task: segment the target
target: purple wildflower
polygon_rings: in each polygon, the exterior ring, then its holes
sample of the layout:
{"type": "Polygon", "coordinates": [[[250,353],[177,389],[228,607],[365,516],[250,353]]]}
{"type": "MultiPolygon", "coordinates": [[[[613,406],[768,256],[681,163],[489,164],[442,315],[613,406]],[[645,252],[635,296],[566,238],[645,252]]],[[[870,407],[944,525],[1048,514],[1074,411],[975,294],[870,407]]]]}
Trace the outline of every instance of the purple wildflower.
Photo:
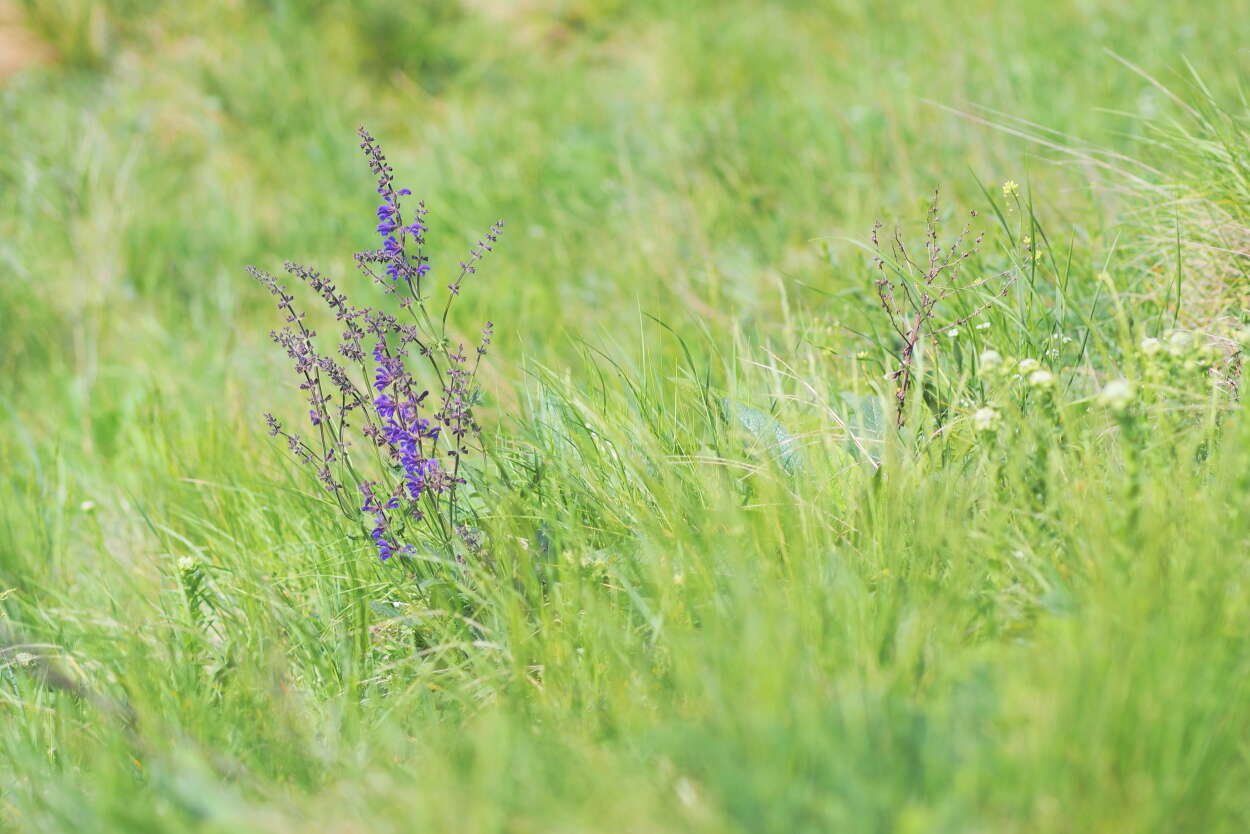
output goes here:
{"type": "MultiPolygon", "coordinates": [[[[425,236],[428,232],[425,203],[401,204],[412,191],[395,188],[393,172],[376,140],[362,128],[358,135],[381,199],[375,210],[381,247],[355,254],[355,265],[388,293],[396,296],[404,321],[381,309],[353,307],[333,282],[314,269],[287,262],[285,270],[325,302],[339,328],[331,354],[322,353],[304,312],[295,308],[293,295],[270,274],[248,268],[274,297],[285,324],[270,335],[291,361],[312,429],[307,439],[287,430],[272,413],[264,415],[267,428],[324,485],[345,515],[364,527],[383,561],[414,549],[403,540],[420,532],[442,538],[464,526],[455,491],[466,480],[460,473],[461,459],[479,430],[472,413],[476,397],[476,367],[491,340],[491,324],[485,325],[473,364],[467,362],[463,346],[453,350],[448,335],[448,308],[430,311],[422,280],[430,271],[425,236]],[[358,507],[345,492],[344,483],[357,483],[363,497],[358,507]],[[438,405],[430,405],[426,385],[437,382],[442,394],[438,405]],[[356,435],[368,441],[366,453],[357,453],[356,435]],[[426,519],[426,511],[440,523],[413,526],[426,519]],[[365,347],[366,338],[373,338],[372,351],[365,347]],[[404,362],[419,356],[410,370],[404,362]]],[[[501,226],[497,223],[470,251],[447,297],[448,306],[461,289],[461,284],[495,242],[501,226]]]]}
{"type": "Polygon", "coordinates": [[[397,550],[395,543],[385,535],[385,526],[381,524],[376,524],[371,531],[371,536],[378,550],[380,559],[384,562],[394,555],[397,550]]]}

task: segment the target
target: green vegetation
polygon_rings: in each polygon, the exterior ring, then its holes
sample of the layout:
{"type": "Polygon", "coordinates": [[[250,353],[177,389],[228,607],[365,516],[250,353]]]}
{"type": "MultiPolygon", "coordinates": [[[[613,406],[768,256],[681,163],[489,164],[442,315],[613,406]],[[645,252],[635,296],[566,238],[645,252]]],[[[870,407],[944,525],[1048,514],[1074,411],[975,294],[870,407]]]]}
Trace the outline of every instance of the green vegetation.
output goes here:
{"type": "Polygon", "coordinates": [[[1250,818],[1250,420],[1239,398],[1250,231],[1250,136],[1237,73],[1250,29],[1247,3],[1117,2],[773,2],[498,2],[29,0],[5,11],[32,61],[0,85],[0,831],[386,832],[435,831],[1243,832],[1250,818]],[[265,433],[261,412],[300,413],[284,358],[265,336],[280,321],[244,265],[276,270],[286,256],[319,267],[361,299],[370,293],[349,254],[374,244],[370,177],[353,135],[361,123],[383,140],[400,179],[429,204],[434,275],[445,274],[496,217],[508,222],[498,249],[466,286],[451,327],[471,339],[483,319],[496,321],[496,342],[483,370],[486,461],[474,479],[481,541],[460,556],[384,562],[265,433]],[[924,280],[927,225],[945,246],[967,222],[984,240],[918,334],[902,421],[892,411],[905,341],[883,310],[879,289],[904,311],[924,280]],[[919,273],[893,250],[894,225],[919,273]],[[880,218],[880,264],[869,240],[880,218]]]}

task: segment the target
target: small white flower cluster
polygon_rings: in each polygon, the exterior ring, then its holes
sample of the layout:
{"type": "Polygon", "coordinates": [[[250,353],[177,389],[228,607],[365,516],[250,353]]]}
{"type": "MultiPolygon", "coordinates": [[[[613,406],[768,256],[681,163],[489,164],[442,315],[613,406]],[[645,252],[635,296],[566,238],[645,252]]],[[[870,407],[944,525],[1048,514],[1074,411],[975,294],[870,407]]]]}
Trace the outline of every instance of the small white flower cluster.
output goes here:
{"type": "Polygon", "coordinates": [[[978,409],[972,416],[973,426],[978,433],[991,433],[998,430],[1001,425],[1001,415],[992,405],[987,405],[978,409]]]}
{"type": "Polygon", "coordinates": [[[1055,376],[1049,371],[1042,368],[1031,373],[1027,379],[1028,383],[1031,387],[1044,389],[1053,388],[1055,384],[1055,376]]]}
{"type": "Polygon", "coordinates": [[[1134,400],[1136,392],[1134,386],[1130,381],[1121,378],[1109,381],[1102,389],[1097,399],[1100,404],[1117,414],[1125,413],[1134,400]]]}
{"type": "MultiPolygon", "coordinates": [[[[1207,334],[1181,329],[1171,329],[1156,337],[1144,337],[1138,345],[1141,356],[1147,360],[1147,367],[1157,370],[1178,369],[1187,371],[1206,370],[1212,367],[1219,357],[1219,351],[1213,341],[1207,334]]],[[[1239,340],[1242,335],[1242,330],[1229,334],[1232,340],[1239,340]]],[[[1247,342],[1250,342],[1250,333],[1246,333],[1247,342]]]]}
{"type": "Polygon", "coordinates": [[[1030,387],[1043,390],[1053,388],[1056,382],[1056,377],[1052,372],[1044,368],[1038,360],[1031,358],[1013,359],[1005,358],[995,350],[986,350],[979,356],[979,364],[983,373],[1003,377],[1013,376],[1018,379],[1024,379],[1030,387]]]}
{"type": "MultiPolygon", "coordinates": [[[[1019,358],[1005,357],[996,350],[988,349],[979,354],[978,363],[981,375],[993,383],[1005,384],[1009,387],[1022,383],[1035,393],[1035,401],[1043,410],[1052,411],[1056,406],[1050,393],[1056,387],[1058,380],[1056,375],[1035,358],[1029,357],[1019,358]]],[[[993,403],[986,403],[973,412],[971,420],[974,429],[979,433],[991,434],[999,430],[1003,423],[1003,415],[993,403]]]]}
{"type": "Polygon", "coordinates": [[[1074,343],[1076,341],[1072,336],[1056,333],[1052,333],[1045,341],[1052,346],[1045,350],[1046,355],[1052,357],[1059,357],[1064,346],[1074,343]]]}
{"type": "MultiPolygon", "coordinates": [[[[958,326],[951,326],[946,329],[938,332],[943,334],[952,341],[956,341],[962,337],[964,330],[958,326]]],[[[993,324],[988,321],[983,321],[971,326],[971,329],[981,331],[988,330],[993,324]]]]}

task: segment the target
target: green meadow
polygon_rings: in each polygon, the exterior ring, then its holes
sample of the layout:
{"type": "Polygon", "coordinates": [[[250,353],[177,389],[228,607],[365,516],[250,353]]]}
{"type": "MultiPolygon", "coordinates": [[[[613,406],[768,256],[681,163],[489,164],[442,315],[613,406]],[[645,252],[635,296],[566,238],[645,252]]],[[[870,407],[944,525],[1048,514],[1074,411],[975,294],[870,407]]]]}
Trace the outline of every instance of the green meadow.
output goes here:
{"type": "MultiPolygon", "coordinates": [[[[367,0],[0,0],[0,831],[25,832],[1078,832],[1243,832],[1250,828],[1250,415],[1239,399],[1243,350],[1250,350],[1250,112],[1245,97],[1250,3],[1098,0],[947,1],[367,0]],[[375,184],[354,134],[362,124],[380,140],[401,184],[426,202],[432,287],[440,299],[469,248],[500,218],[505,232],[457,296],[446,331],[470,346],[488,318],[496,334],[477,376],[480,435],[465,465],[463,533],[386,560],[264,426],[268,410],[304,431],[308,410],[284,352],[268,338],[283,318],[246,266],[281,274],[285,259],[317,267],[358,304],[395,310],[394,300],[357,272],[352,253],[378,246],[375,184]]],[[[337,328],[311,292],[287,280],[323,335],[337,328]]]]}

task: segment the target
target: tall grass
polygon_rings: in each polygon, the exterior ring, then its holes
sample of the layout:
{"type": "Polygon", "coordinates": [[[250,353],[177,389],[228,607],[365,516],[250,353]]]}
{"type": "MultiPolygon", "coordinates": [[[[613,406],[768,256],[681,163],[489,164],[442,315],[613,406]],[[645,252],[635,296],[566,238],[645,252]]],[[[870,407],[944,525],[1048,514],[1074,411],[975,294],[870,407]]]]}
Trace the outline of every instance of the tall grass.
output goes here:
{"type": "Polygon", "coordinates": [[[390,6],[328,2],[181,8],[158,3],[37,5],[30,20],[97,20],[91,56],[28,70],[0,93],[0,427],[0,829],[19,831],[1243,831],[1246,819],[1250,588],[1246,578],[1250,437],[1238,392],[1241,330],[1186,317],[1215,271],[1193,253],[1212,250],[1204,215],[1244,224],[1238,143],[1234,70],[1219,60],[1197,68],[1208,89],[1170,97],[1102,52],[1105,45],[1159,79],[1200,41],[1209,55],[1235,55],[1249,17],[1162,3],[1151,9],[920,4],[891,21],[856,4],[709,4],[672,17],[653,4],[474,4],[398,17],[390,6]],[[258,421],[284,371],[263,342],[269,304],[241,269],[288,255],[329,266],[372,238],[351,129],[374,123],[433,210],[439,240],[468,239],[501,213],[510,223],[489,277],[451,326],[493,318],[501,332],[488,371],[479,542],[463,561],[433,553],[419,573],[338,523],[309,479],[285,464],[258,421]],[[914,395],[900,430],[892,418],[901,341],[883,317],[865,242],[877,218],[923,249],[926,196],[941,185],[940,240],[969,216],[985,241],[966,275],[1017,275],[1004,294],[986,284],[951,298],[914,354],[914,395]],[[1072,171],[1029,156],[1029,144],[945,114],[924,98],[966,110],[970,100],[1142,161],[1143,190],[1087,188],[1088,162],[1072,171]],[[940,328],[984,307],[952,337],[940,328]]]}

